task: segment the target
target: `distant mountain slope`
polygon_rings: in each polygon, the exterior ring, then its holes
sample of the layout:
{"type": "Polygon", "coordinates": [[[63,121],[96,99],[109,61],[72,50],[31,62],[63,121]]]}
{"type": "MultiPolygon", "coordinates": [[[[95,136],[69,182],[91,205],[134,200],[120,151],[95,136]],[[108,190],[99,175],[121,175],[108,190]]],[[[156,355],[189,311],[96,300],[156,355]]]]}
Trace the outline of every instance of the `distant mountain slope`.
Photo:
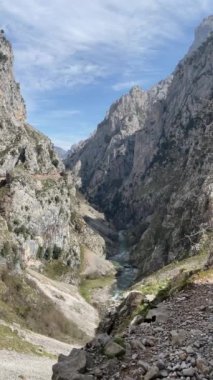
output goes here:
{"type": "Polygon", "coordinates": [[[54,145],[54,149],[59,157],[63,160],[66,159],[67,155],[67,151],[59,147],[55,146],[54,145]]]}

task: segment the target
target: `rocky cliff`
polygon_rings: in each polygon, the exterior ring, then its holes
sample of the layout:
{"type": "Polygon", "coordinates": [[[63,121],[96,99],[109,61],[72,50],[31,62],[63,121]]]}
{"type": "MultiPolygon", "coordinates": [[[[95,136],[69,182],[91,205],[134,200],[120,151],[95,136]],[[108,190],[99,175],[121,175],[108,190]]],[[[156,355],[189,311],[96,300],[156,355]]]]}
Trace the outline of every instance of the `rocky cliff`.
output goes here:
{"type": "Polygon", "coordinates": [[[155,86],[148,92],[144,91],[138,86],[133,87],[129,94],[125,95],[112,105],[103,122],[99,124],[94,135],[84,142],[82,142],[69,152],[66,162],[67,167],[71,168],[74,173],[79,179],[79,183],[83,191],[87,193],[88,198],[108,214],[115,210],[118,191],[121,190],[125,182],[129,177],[133,166],[135,145],[136,132],[143,128],[148,113],[152,103],[164,99],[171,81],[171,77],[166,80],[161,82],[155,86]]]}
{"type": "Polygon", "coordinates": [[[13,74],[13,55],[11,45],[6,39],[2,31],[0,37],[0,231],[0,248],[1,256],[5,256],[8,260],[26,265],[39,265],[42,260],[47,263],[53,260],[60,260],[66,274],[67,282],[78,282],[84,246],[91,250],[93,254],[104,255],[105,245],[103,238],[87,225],[79,211],[79,202],[76,196],[75,183],[71,173],[65,173],[64,166],[54,149],[53,145],[48,138],[33,128],[27,123],[25,105],[21,95],[19,86],[15,81],[13,74]]]}
{"type": "Polygon", "coordinates": [[[147,92],[135,87],[112,106],[103,122],[99,125],[94,135],[71,152],[66,163],[80,178],[79,183],[89,199],[105,211],[113,220],[119,229],[128,229],[130,241],[133,246],[131,258],[133,264],[140,268],[140,275],[154,270],[168,262],[196,253],[197,245],[202,234],[209,231],[212,225],[212,115],[213,75],[212,61],[213,44],[212,27],[212,16],[205,19],[197,31],[195,40],[189,52],[177,66],[173,74],[147,92]]]}

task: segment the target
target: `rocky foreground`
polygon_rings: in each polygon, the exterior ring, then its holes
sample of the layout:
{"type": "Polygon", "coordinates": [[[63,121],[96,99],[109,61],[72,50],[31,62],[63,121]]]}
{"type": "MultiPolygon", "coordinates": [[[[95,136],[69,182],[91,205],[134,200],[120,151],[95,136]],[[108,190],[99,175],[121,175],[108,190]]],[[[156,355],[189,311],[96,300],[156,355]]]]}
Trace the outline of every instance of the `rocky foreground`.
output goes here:
{"type": "Polygon", "coordinates": [[[149,311],[145,319],[136,317],[120,335],[111,336],[105,333],[99,335],[83,349],[74,349],[69,356],[60,355],[58,364],[53,367],[53,380],[73,380],[112,379],[134,380],[169,379],[204,380],[213,378],[213,299],[212,295],[213,281],[213,275],[211,269],[207,276],[203,274],[194,277],[193,283],[183,290],[149,311]]]}

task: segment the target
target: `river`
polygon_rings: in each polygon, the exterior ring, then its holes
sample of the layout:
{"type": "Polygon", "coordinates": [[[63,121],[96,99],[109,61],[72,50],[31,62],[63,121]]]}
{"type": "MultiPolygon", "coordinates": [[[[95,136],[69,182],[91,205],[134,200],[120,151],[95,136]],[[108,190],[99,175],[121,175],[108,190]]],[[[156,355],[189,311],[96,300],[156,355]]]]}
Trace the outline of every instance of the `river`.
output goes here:
{"type": "Polygon", "coordinates": [[[117,281],[115,286],[113,289],[113,299],[117,299],[120,298],[124,290],[131,286],[134,282],[137,276],[138,270],[131,265],[130,262],[130,253],[128,248],[126,231],[121,230],[123,231],[119,231],[118,238],[118,253],[114,256],[113,257],[113,261],[117,263],[119,267],[118,270],[117,276],[117,281]]]}

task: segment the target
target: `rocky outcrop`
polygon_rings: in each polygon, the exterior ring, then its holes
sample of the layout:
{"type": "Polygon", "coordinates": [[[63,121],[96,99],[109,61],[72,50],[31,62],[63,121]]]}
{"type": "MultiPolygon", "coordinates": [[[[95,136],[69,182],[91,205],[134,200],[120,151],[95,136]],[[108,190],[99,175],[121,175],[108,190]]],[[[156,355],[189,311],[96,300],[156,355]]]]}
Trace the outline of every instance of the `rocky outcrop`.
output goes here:
{"type": "Polygon", "coordinates": [[[189,54],[191,53],[201,46],[201,45],[210,35],[213,31],[213,15],[210,15],[210,16],[204,19],[200,25],[196,28],[195,32],[195,36],[194,41],[189,50],[189,54]]]}
{"type": "Polygon", "coordinates": [[[129,233],[129,242],[133,247],[131,256],[132,264],[139,268],[139,276],[152,271],[172,261],[196,252],[196,245],[204,232],[208,232],[212,225],[212,120],[213,95],[212,78],[212,54],[213,48],[212,15],[198,27],[195,41],[190,51],[178,65],[172,76],[146,92],[137,87],[133,89],[112,106],[104,121],[99,125],[95,134],[72,151],[66,163],[80,178],[81,187],[89,199],[105,211],[119,229],[127,229],[129,233]]]}

